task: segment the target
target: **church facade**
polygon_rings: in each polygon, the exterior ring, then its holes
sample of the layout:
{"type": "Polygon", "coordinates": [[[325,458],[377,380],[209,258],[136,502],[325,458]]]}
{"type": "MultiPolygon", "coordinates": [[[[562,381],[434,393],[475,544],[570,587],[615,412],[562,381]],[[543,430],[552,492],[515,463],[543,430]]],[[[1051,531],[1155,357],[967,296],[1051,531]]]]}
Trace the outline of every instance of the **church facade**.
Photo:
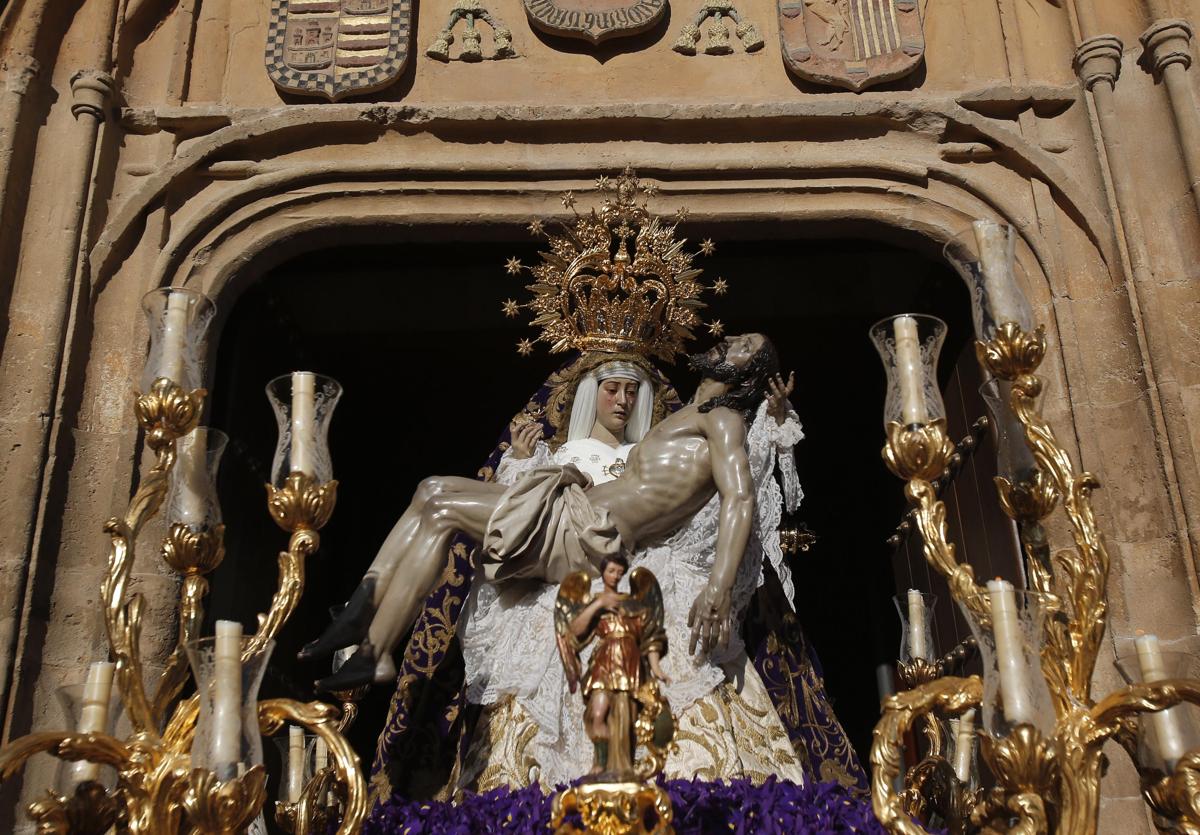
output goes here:
{"type": "MultiPolygon", "coordinates": [[[[155,286],[202,289],[225,311],[263,275],[291,258],[374,241],[507,241],[534,217],[563,217],[562,192],[586,193],[598,174],[630,167],[715,238],[728,227],[744,237],[760,225],[794,238],[794,248],[824,236],[876,240],[937,259],[943,245],[979,217],[1017,226],[1025,292],[1049,336],[1047,413],[1078,461],[1104,484],[1098,502],[1113,561],[1110,632],[1194,632],[1200,587],[1200,116],[1191,21],[1200,20],[1199,0],[785,0],[596,2],[403,0],[10,0],[0,19],[0,510],[0,682],[5,740],[62,723],[52,694],[106,646],[98,606],[104,520],[123,509],[144,457],[130,413],[147,342],[139,299],[155,286]]],[[[175,638],[176,581],[146,556],[134,577],[148,604],[146,644],[164,658],[175,638]]],[[[1152,831],[1132,768],[1123,762],[1105,777],[1105,831],[1152,831]]],[[[6,785],[0,828],[21,830],[16,794],[6,785]]],[[[54,775],[33,767],[22,790],[28,800],[54,775]]],[[[834,274],[777,277],[837,286],[834,274]]],[[[446,260],[436,281],[454,282],[455,262],[446,260]]]]}

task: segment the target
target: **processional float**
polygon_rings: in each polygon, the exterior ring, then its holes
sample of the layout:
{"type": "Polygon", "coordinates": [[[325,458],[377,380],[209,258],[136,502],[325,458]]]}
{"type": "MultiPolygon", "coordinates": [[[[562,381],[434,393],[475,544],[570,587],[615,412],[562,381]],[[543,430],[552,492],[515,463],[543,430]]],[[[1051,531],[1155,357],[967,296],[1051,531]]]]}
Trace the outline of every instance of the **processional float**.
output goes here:
{"type": "Polygon", "coordinates": [[[1161,830],[1200,833],[1200,739],[1189,704],[1200,705],[1200,680],[1192,678],[1195,655],[1163,651],[1154,635],[1139,635],[1132,643],[1137,652],[1117,659],[1128,686],[1096,700],[1091,683],[1106,630],[1109,557],[1093,512],[1091,494],[1100,484],[1092,474],[1078,471],[1039,409],[1044,382],[1036,373],[1048,348],[1043,325],[1034,326],[1031,310],[1017,283],[1016,231],[1005,225],[980,220],[944,250],[972,290],[977,359],[990,378],[983,389],[997,437],[999,503],[1017,527],[1029,589],[1021,592],[999,579],[981,585],[948,538],[945,506],[935,486],[955,456],[937,383],[937,357],[947,326],[935,317],[903,314],[875,325],[871,334],[888,373],[888,392],[884,415],[887,438],[882,454],[890,470],[904,480],[927,562],[942,576],[971,629],[982,658],[983,676],[942,676],[953,658],[935,660],[929,626],[933,611],[915,590],[899,605],[905,625],[900,673],[911,689],[885,699],[871,750],[873,807],[889,832],[918,835],[931,823],[958,832],[1082,835],[1097,832],[1105,743],[1115,739],[1131,754],[1140,774],[1144,796],[1161,830]],[[1043,523],[1061,502],[1075,547],[1053,552],[1043,523]],[[907,770],[897,792],[905,740],[920,720],[927,754],[907,770]],[[972,748],[976,734],[990,778],[979,780],[972,748]],[[975,733],[973,716],[982,713],[982,729],[975,733]]]}
{"type": "Polygon", "coordinates": [[[191,289],[158,289],[144,297],[152,342],[134,414],[154,459],[123,515],[105,523],[111,542],[101,597],[111,662],[93,663],[82,696],[76,730],[27,734],[0,750],[0,779],[12,778],[35,753],[46,752],[72,765],[60,770],[59,785],[27,809],[40,833],[170,835],[185,832],[214,835],[260,830],[267,789],[261,736],[276,734],[289,722],[288,745],[291,755],[275,817],[282,827],[296,834],[326,832],[336,823],[339,835],[360,832],[367,810],[366,787],[358,758],[341,732],[353,718],[359,693],[338,694],[344,707],[285,699],[257,700],[258,689],[277,634],[294,611],[304,590],[305,560],[319,548],[319,532],[333,513],[337,491],[327,447],[328,422],[342,390],[334,379],[302,371],[273,380],[266,390],[280,426],[267,502],[270,515],[290,536],[287,549],[278,553],[278,587],[254,634],[243,636],[240,622],[217,621],[215,637],[200,637],[208,575],[224,559],[223,524],[215,490],[215,471],[226,440],[220,431],[198,426],[207,392],[199,386],[206,331],[216,309],[210,299],[191,289]],[[180,576],[178,641],[152,691],[147,689],[140,640],[144,599],[128,590],[139,535],[166,504],[168,518],[159,556],[180,576]],[[122,739],[113,733],[120,707],[128,721],[130,733],[122,739]],[[191,678],[196,693],[179,699],[191,678]]]}

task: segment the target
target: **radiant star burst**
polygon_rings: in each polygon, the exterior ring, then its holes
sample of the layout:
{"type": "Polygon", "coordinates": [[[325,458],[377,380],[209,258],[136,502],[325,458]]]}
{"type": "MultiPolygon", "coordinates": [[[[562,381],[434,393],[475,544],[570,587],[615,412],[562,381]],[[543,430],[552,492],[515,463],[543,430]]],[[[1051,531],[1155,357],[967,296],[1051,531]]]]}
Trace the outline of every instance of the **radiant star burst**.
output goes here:
{"type": "Polygon", "coordinates": [[[519,341],[517,345],[517,352],[523,356],[529,356],[533,350],[533,344],[531,340],[526,338],[519,341]]]}
{"type": "Polygon", "coordinates": [[[515,257],[511,257],[506,262],[505,266],[506,272],[510,275],[518,275],[523,268],[520,260],[515,257]]]}
{"type": "Polygon", "coordinates": [[[596,188],[601,191],[607,191],[611,186],[610,178],[606,175],[601,175],[596,181],[596,188]]]}
{"type": "Polygon", "coordinates": [[[544,230],[544,223],[539,219],[534,219],[528,226],[528,230],[530,234],[537,235],[543,234],[544,230]]]}
{"type": "Polygon", "coordinates": [[[715,243],[710,239],[706,239],[700,243],[700,251],[706,256],[711,256],[715,251],[715,243]]]}
{"type": "Polygon", "coordinates": [[[709,333],[713,336],[721,336],[724,332],[724,324],[719,320],[714,320],[708,324],[709,333]]]}
{"type": "Polygon", "coordinates": [[[675,213],[674,217],[677,223],[683,222],[687,219],[689,212],[686,207],[680,207],[675,213]]]}
{"type": "Polygon", "coordinates": [[[514,318],[518,315],[520,307],[519,303],[512,299],[508,299],[503,302],[502,309],[504,315],[509,318],[514,318]]]}
{"type": "Polygon", "coordinates": [[[653,183],[649,183],[643,186],[643,190],[646,195],[652,197],[657,195],[659,191],[659,186],[653,183]]]}
{"type": "Polygon", "coordinates": [[[722,278],[718,278],[713,284],[711,288],[714,294],[720,296],[725,295],[728,290],[728,284],[726,280],[722,278]]]}
{"type": "Polygon", "coordinates": [[[568,191],[561,198],[563,207],[569,209],[573,208],[576,204],[576,198],[572,191],[568,191]]]}

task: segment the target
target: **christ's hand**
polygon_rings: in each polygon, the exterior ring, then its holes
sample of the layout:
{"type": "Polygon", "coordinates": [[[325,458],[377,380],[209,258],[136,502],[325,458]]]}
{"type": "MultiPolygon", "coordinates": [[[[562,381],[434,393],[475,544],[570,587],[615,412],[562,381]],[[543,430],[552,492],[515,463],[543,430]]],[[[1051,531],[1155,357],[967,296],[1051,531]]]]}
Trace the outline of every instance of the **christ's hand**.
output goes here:
{"type": "Polygon", "coordinates": [[[698,595],[690,610],[688,624],[691,629],[691,638],[689,652],[694,655],[698,644],[704,653],[710,653],[714,647],[726,648],[729,640],[729,618],[731,606],[730,590],[714,586],[712,582],[698,595]]]}

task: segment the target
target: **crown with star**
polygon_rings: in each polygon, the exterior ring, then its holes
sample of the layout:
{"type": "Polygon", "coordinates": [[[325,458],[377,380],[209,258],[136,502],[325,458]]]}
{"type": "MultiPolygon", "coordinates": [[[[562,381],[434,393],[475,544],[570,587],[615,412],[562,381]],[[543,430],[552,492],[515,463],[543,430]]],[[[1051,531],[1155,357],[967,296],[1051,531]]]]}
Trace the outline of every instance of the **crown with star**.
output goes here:
{"type": "MultiPolygon", "coordinates": [[[[692,264],[696,254],[685,249],[686,239],[677,238],[677,227],[687,216],[686,208],[678,210],[670,221],[651,213],[642,198],[656,195],[657,186],[641,182],[629,167],[618,178],[599,177],[595,187],[604,197],[599,206],[582,215],[576,208],[577,199],[571,191],[562,196],[563,207],[573,212],[575,218],[549,233],[541,219],[529,224],[530,233],[547,238],[549,249],[539,253],[540,262],[530,267],[513,257],[505,263],[509,275],[531,274],[534,280],[526,287],[534,296],[523,304],[509,298],[501,307],[506,316],[516,317],[524,307],[534,314],[531,324],[542,329],[537,338],[520,340],[517,351],[525,356],[532,352],[534,342],[548,342],[550,354],[571,350],[637,354],[669,361],[683,351],[685,342],[695,337],[694,329],[704,325],[712,335],[720,335],[724,328],[718,319],[705,324],[699,313],[706,305],[699,297],[706,288],[722,296],[728,284],[720,278],[709,287],[699,281],[702,270],[692,264]]],[[[699,244],[699,254],[710,255],[716,250],[710,239],[699,244]]]]}

